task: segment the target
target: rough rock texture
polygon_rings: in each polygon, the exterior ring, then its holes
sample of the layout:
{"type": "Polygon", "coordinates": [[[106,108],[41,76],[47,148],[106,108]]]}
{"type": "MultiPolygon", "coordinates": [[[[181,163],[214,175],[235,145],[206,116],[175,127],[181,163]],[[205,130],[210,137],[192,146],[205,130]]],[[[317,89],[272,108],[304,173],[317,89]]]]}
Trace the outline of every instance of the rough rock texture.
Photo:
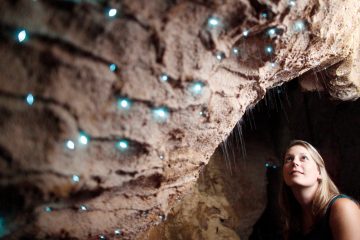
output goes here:
{"type": "Polygon", "coordinates": [[[329,75],[322,85],[334,97],[346,100],[353,100],[359,98],[359,0],[334,1],[297,1],[295,7],[289,7],[288,1],[202,1],[103,1],[7,0],[0,3],[0,73],[0,179],[3,207],[8,228],[14,238],[26,235],[35,238],[96,238],[100,233],[113,238],[115,229],[122,229],[123,238],[132,239],[168,214],[178,197],[184,196],[195,183],[202,165],[207,164],[216,147],[225,139],[249,106],[253,106],[264,97],[266,90],[306,73],[316,75],[326,68],[329,75]],[[153,119],[152,108],[166,105],[171,117],[161,124],[153,119]],[[189,92],[189,85],[196,80],[204,81],[203,94],[195,96],[189,92]],[[116,104],[119,97],[131,98],[133,104],[130,110],[120,110],[116,104]],[[18,44],[15,32],[21,28],[27,29],[28,40],[18,44]],[[90,138],[89,144],[83,147],[77,143],[79,132],[86,132],[90,138]],[[209,28],[207,20],[211,15],[221,19],[221,27],[209,28]],[[128,139],[129,149],[120,152],[114,145],[121,139],[128,139]],[[105,15],[108,6],[118,9],[118,14],[114,19],[105,15]],[[35,96],[35,103],[30,106],[23,101],[29,92],[35,96]],[[75,150],[66,149],[65,142],[70,139],[76,141],[75,150]],[[159,80],[160,73],[168,73],[169,79],[166,83],[159,80]],[[266,34],[270,27],[277,27],[276,36],[266,34]],[[274,53],[266,53],[263,48],[272,43],[274,53]],[[222,50],[225,58],[220,61],[213,55],[222,50]],[[79,183],[72,182],[73,173],[81,177],[79,183]],[[111,63],[117,64],[117,71],[108,70],[111,63]],[[88,211],[78,210],[84,204],[88,211]],[[48,206],[52,208],[51,213],[43,209],[48,206]],[[248,37],[242,33],[245,29],[249,30],[248,37]],[[304,28],[299,24],[298,19],[305,23],[304,28]]]}
{"type": "Polygon", "coordinates": [[[232,135],[215,152],[211,158],[208,165],[202,169],[199,178],[192,191],[188,194],[171,210],[165,222],[145,233],[139,239],[234,239],[248,239],[252,231],[252,228],[265,208],[266,197],[265,192],[265,166],[264,156],[275,156],[271,146],[261,145],[267,142],[262,139],[249,139],[246,143],[246,158],[242,153],[240,148],[238,148],[240,135],[237,128],[235,128],[232,135]]]}

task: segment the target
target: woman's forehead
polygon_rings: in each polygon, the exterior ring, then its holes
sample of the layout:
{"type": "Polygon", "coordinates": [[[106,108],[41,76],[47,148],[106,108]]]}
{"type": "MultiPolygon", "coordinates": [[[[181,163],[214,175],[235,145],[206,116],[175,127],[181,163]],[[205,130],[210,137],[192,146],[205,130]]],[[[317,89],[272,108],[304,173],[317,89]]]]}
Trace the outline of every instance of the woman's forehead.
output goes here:
{"type": "Polygon", "coordinates": [[[286,154],[296,154],[294,153],[300,154],[298,153],[307,154],[309,151],[303,146],[299,145],[295,145],[291,147],[286,151],[286,154]]]}

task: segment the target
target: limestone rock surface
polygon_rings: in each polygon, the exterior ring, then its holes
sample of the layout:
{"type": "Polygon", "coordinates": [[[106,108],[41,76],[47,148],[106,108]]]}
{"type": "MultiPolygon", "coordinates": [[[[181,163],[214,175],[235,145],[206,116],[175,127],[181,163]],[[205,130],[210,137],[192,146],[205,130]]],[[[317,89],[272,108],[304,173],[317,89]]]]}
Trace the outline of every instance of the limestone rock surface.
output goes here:
{"type": "MultiPolygon", "coordinates": [[[[267,90],[304,74],[319,75],[325,68],[330,75],[320,85],[334,97],[344,100],[356,100],[360,95],[359,70],[359,20],[360,2],[356,0],[311,0],[297,1],[293,7],[287,0],[260,1],[234,0],[192,1],[138,0],[110,1],[80,0],[5,0],[0,2],[0,166],[1,212],[5,212],[8,235],[12,237],[95,239],[102,235],[112,238],[120,235],[125,239],[133,239],[167,216],[177,200],[194,188],[202,166],[206,165],[220,143],[224,141],[248,108],[254,105],[264,97],[267,90]],[[119,99],[131,99],[131,108],[127,110],[119,107],[119,99]],[[78,136],[84,132],[90,140],[87,145],[78,144],[78,136]],[[165,107],[167,119],[155,115],[157,107],[165,107]],[[202,82],[201,94],[192,92],[194,82],[202,82]],[[27,38],[20,42],[19,30],[27,31],[27,38]],[[119,149],[118,143],[124,139],[127,146],[126,151],[119,149]],[[35,102],[30,105],[25,101],[31,92],[35,102]],[[111,18],[108,13],[110,8],[117,9],[117,15],[111,18]],[[68,140],[74,141],[74,150],[65,147],[68,140]],[[220,23],[211,26],[211,16],[220,23]],[[160,81],[162,73],[168,76],[167,81],[160,81]],[[109,64],[116,64],[116,70],[110,71],[109,64]],[[274,28],[275,34],[268,31],[274,28]]],[[[310,78],[310,85],[316,85],[317,78],[310,78]]],[[[226,204],[217,200],[215,204],[226,204]]]]}

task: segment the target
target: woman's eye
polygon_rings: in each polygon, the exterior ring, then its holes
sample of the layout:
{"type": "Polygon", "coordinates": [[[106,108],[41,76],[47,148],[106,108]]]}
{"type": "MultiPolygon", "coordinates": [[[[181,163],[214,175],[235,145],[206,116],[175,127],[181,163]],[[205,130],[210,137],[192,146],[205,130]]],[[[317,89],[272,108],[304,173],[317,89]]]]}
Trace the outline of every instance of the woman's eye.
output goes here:
{"type": "Polygon", "coordinates": [[[288,162],[293,160],[293,158],[292,157],[289,157],[285,158],[285,162],[286,160],[288,162]]]}
{"type": "Polygon", "coordinates": [[[309,158],[306,156],[302,156],[302,158],[300,159],[306,160],[309,158]]]}

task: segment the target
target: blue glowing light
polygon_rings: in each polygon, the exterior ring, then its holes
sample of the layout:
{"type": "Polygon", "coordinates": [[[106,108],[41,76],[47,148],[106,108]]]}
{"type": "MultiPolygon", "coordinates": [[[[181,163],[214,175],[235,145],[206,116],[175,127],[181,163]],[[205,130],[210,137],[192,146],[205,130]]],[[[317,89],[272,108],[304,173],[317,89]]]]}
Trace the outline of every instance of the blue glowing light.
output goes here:
{"type": "Polygon", "coordinates": [[[189,90],[192,94],[193,95],[197,96],[198,95],[202,94],[203,93],[204,83],[201,81],[195,81],[189,85],[189,90]]]}
{"type": "Polygon", "coordinates": [[[246,37],[249,35],[250,31],[251,30],[247,30],[247,29],[243,31],[242,34],[245,38],[246,37]]]}
{"type": "Polygon", "coordinates": [[[164,82],[168,81],[169,77],[166,73],[162,73],[159,77],[159,80],[163,82],[164,82]]]}
{"type": "Polygon", "coordinates": [[[128,98],[118,98],[117,103],[118,108],[122,110],[128,110],[130,109],[132,105],[132,101],[128,98]]]}
{"type": "Polygon", "coordinates": [[[267,19],[268,17],[268,13],[265,11],[263,11],[260,15],[261,18],[263,19],[267,19]]]}
{"type": "Polygon", "coordinates": [[[267,45],[267,47],[266,45],[264,49],[266,54],[271,55],[274,51],[273,47],[271,45],[267,45]]]}
{"type": "Polygon", "coordinates": [[[273,67],[274,68],[278,66],[276,62],[272,62],[270,63],[271,67],[273,67]]]}
{"type": "Polygon", "coordinates": [[[5,221],[0,215],[0,238],[6,235],[5,221]]]}
{"type": "Polygon", "coordinates": [[[78,183],[80,181],[80,177],[77,175],[72,175],[72,179],[71,177],[73,183],[78,183]]]}
{"type": "Polygon", "coordinates": [[[116,236],[120,236],[122,233],[121,229],[116,229],[115,228],[114,233],[116,236]]]}
{"type": "Polygon", "coordinates": [[[52,212],[52,208],[48,206],[46,206],[45,208],[44,206],[44,211],[47,212],[52,212]]]}
{"type": "Polygon", "coordinates": [[[152,109],[152,113],[153,117],[156,122],[163,123],[167,121],[170,115],[169,111],[167,107],[157,107],[152,109]]]}
{"type": "Polygon", "coordinates": [[[241,53],[240,52],[239,48],[235,47],[233,47],[231,51],[233,55],[237,56],[241,53]]]}
{"type": "Polygon", "coordinates": [[[120,150],[120,151],[124,151],[128,149],[129,147],[129,143],[126,139],[122,139],[116,143],[116,148],[120,150]]]}
{"type": "Polygon", "coordinates": [[[221,22],[221,20],[217,17],[211,16],[213,17],[209,17],[207,21],[207,23],[209,28],[215,28],[220,26],[221,22]]]}
{"type": "Polygon", "coordinates": [[[265,166],[267,169],[269,167],[269,163],[266,163],[265,166]]]}
{"type": "Polygon", "coordinates": [[[116,16],[117,14],[117,9],[112,8],[108,10],[108,16],[111,17],[111,18],[116,16]]]}
{"type": "Polygon", "coordinates": [[[75,149],[75,145],[73,141],[71,140],[67,140],[65,144],[68,149],[73,150],[75,149]]]}
{"type": "Polygon", "coordinates": [[[275,62],[270,62],[270,66],[273,68],[277,67],[279,65],[275,62]]]}
{"type": "Polygon", "coordinates": [[[87,145],[89,142],[89,136],[84,132],[80,132],[78,139],[78,142],[83,145],[87,145]]]}
{"type": "Polygon", "coordinates": [[[216,51],[214,55],[215,55],[215,56],[218,61],[222,61],[225,57],[225,56],[224,52],[220,51],[216,51]]]}
{"type": "Polygon", "coordinates": [[[79,142],[82,144],[86,145],[88,142],[88,138],[85,136],[83,135],[79,137],[79,142]]]}
{"type": "Polygon", "coordinates": [[[274,28],[271,28],[267,30],[267,36],[269,36],[271,38],[275,37],[277,34],[277,30],[274,26],[274,28]]]}
{"type": "Polygon", "coordinates": [[[80,211],[86,211],[89,209],[84,205],[80,205],[79,210],[80,211]]]}
{"type": "Polygon", "coordinates": [[[115,72],[117,69],[117,65],[115,64],[111,64],[110,63],[109,68],[111,72],[115,72]]]}
{"type": "Polygon", "coordinates": [[[26,30],[20,30],[17,34],[17,40],[20,44],[21,43],[27,40],[27,34],[26,30]]]}
{"type": "Polygon", "coordinates": [[[27,104],[31,106],[31,104],[32,106],[35,100],[34,96],[30,93],[26,96],[26,100],[27,104]]]}
{"type": "Polygon", "coordinates": [[[302,32],[306,30],[306,25],[304,21],[300,19],[300,20],[295,21],[293,25],[293,30],[296,32],[302,32]]]}
{"type": "Polygon", "coordinates": [[[296,4],[296,0],[289,0],[288,3],[288,4],[290,7],[294,7],[296,4]]]}

